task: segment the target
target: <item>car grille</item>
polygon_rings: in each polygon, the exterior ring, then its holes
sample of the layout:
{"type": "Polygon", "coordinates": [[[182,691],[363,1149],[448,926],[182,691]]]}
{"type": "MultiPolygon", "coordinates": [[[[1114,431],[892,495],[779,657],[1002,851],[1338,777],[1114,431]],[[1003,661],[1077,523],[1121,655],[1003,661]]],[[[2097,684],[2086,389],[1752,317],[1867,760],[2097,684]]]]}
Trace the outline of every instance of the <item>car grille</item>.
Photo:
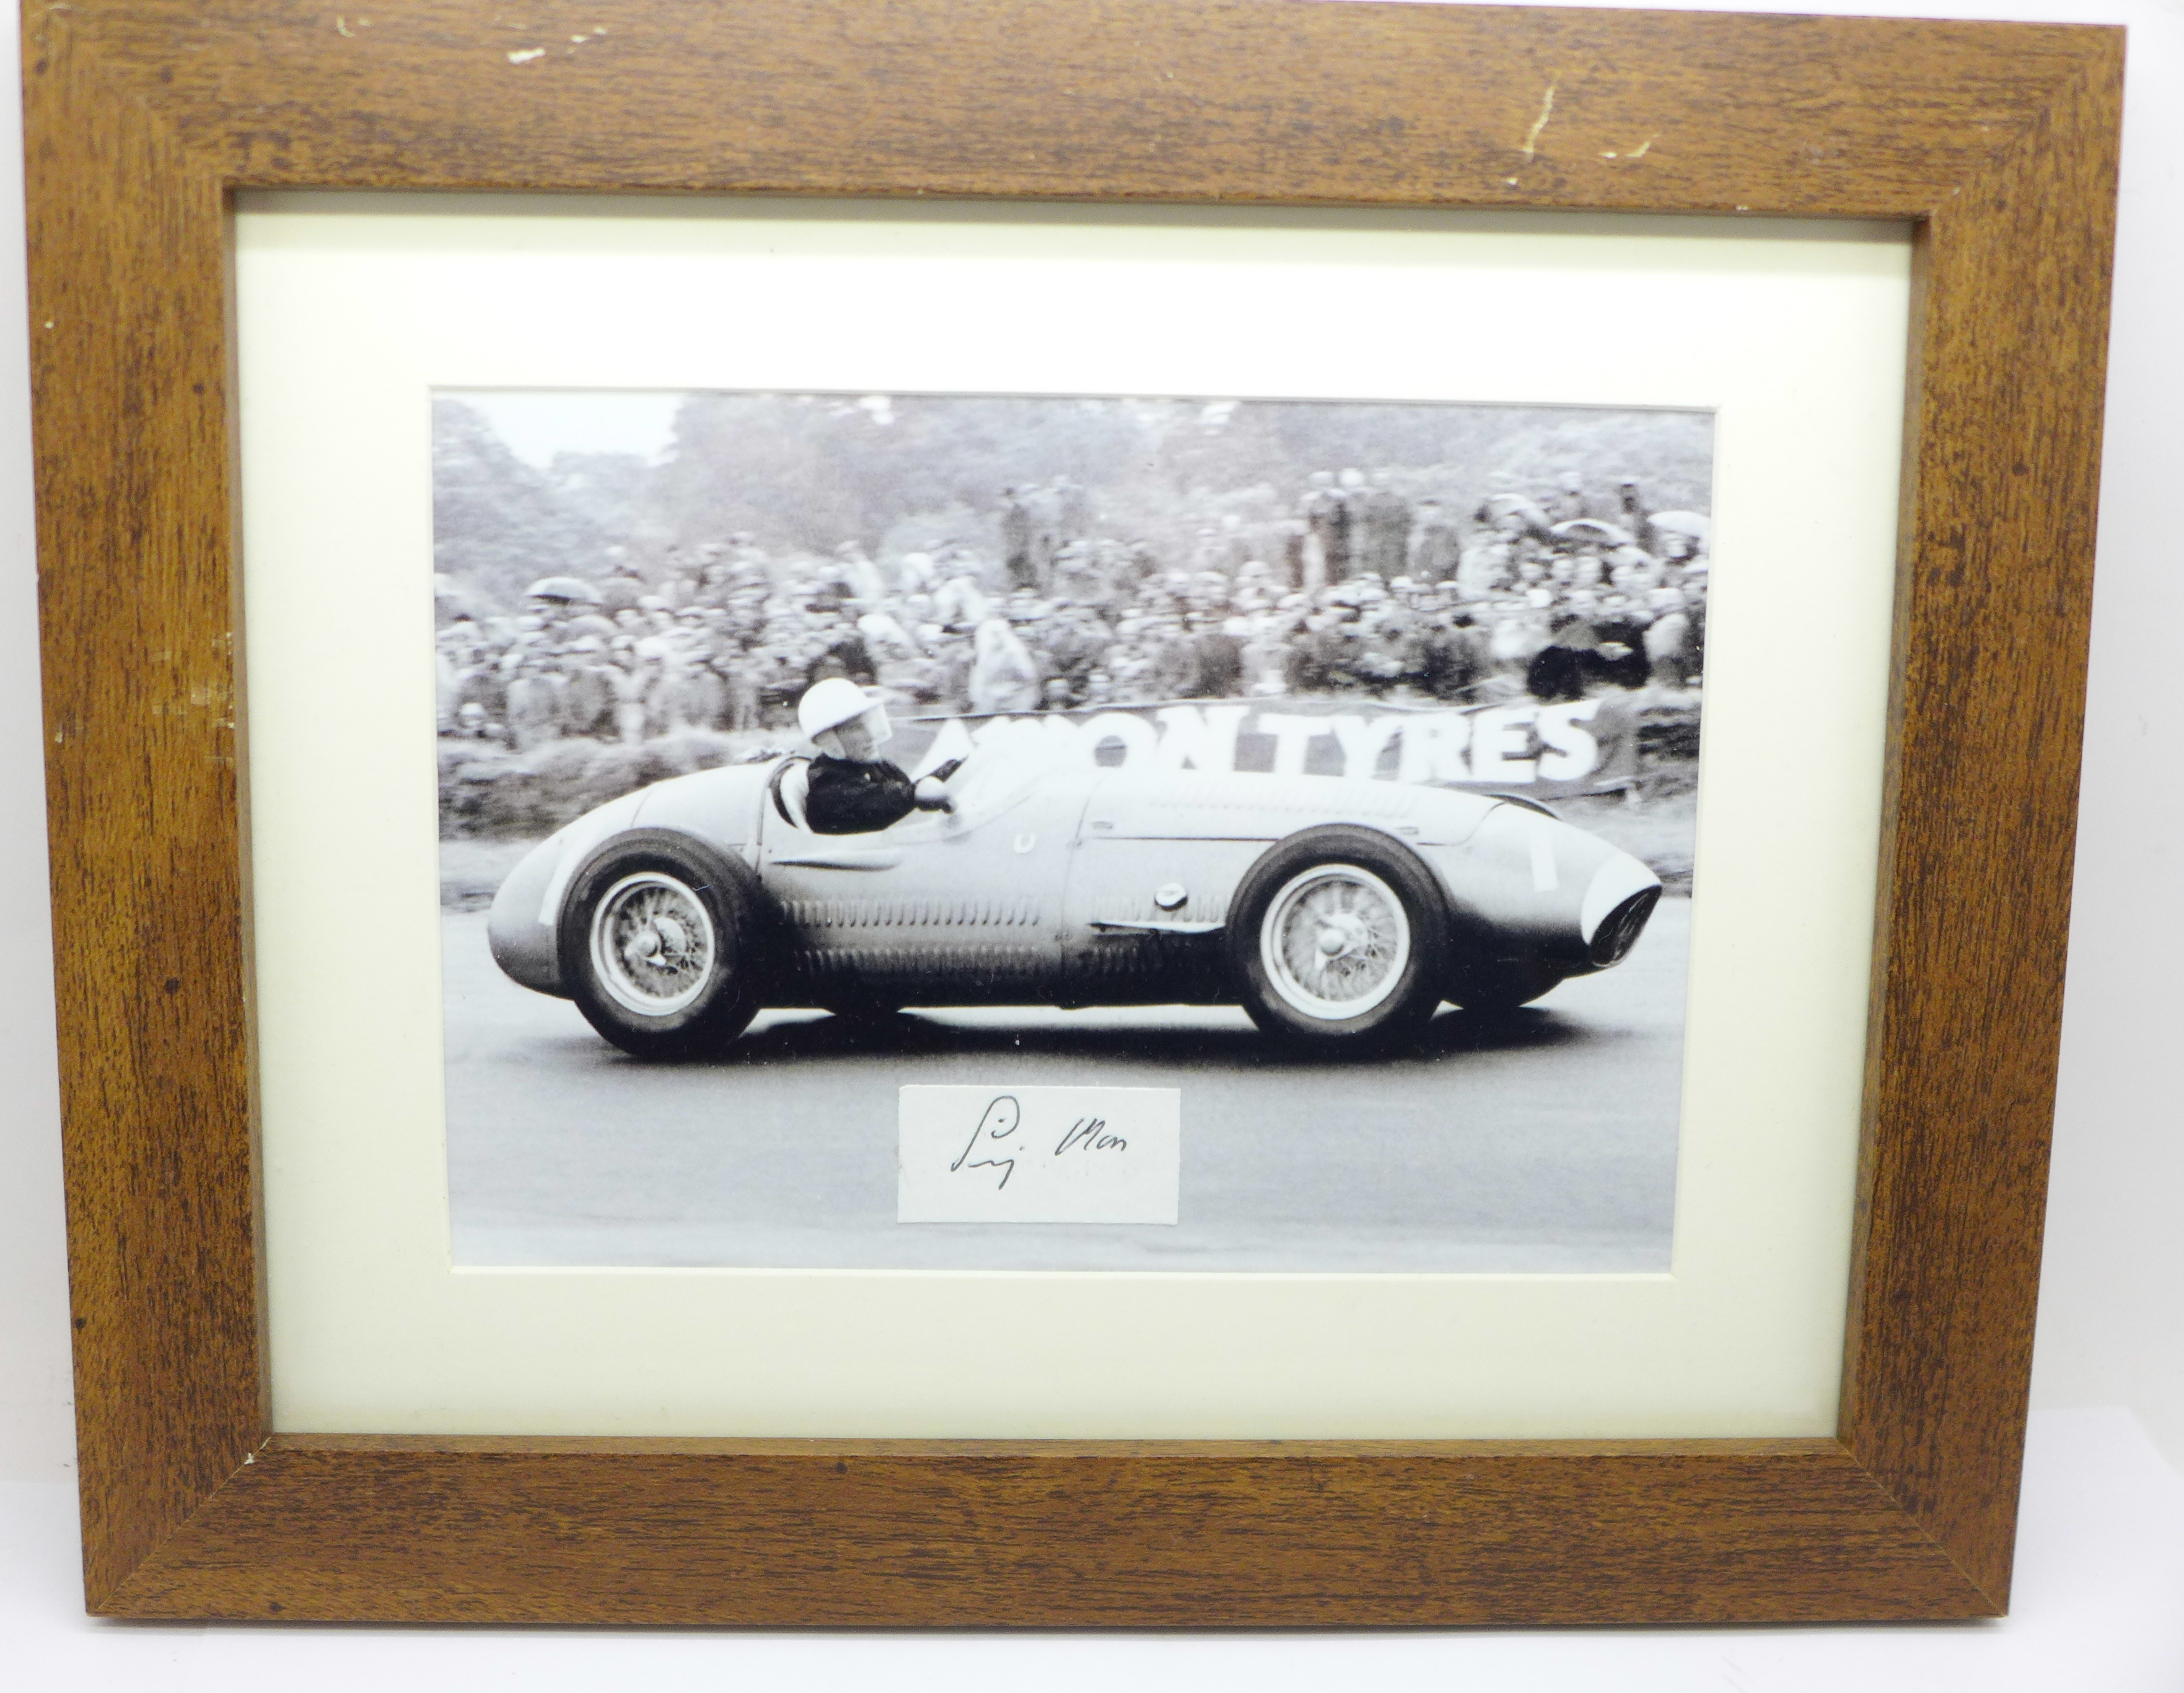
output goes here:
{"type": "Polygon", "coordinates": [[[1595,966],[1604,968],[1619,961],[1636,942],[1661,895],[1662,889],[1656,885],[1639,891],[1618,904],[1602,922],[1590,942],[1590,955],[1595,966]]]}

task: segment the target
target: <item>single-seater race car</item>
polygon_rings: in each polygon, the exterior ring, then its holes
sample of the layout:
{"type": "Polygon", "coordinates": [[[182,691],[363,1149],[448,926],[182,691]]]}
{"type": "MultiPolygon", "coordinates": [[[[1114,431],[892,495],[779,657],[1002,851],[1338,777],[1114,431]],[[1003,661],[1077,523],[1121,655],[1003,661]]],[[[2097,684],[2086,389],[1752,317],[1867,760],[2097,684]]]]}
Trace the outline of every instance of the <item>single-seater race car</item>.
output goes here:
{"type": "Polygon", "coordinates": [[[1269,1036],[1318,1050],[1383,1047],[1417,1031],[1445,1000],[1476,1011],[1515,1008],[1572,977],[1615,966],[1638,940],[1662,891],[1657,877],[1636,859],[1526,801],[1384,779],[1059,765],[1031,746],[981,748],[946,782],[952,810],[921,810],[867,834],[815,833],[801,811],[801,759],[724,767],[666,781],[595,809],[542,843],[507,877],[489,913],[489,943],[501,970],[526,988],[571,999],[604,1038],[639,1058],[680,1058],[718,1049],[765,1008],[824,1008],[848,1016],[883,1015],[910,1005],[1240,1004],[1269,1036]]]}

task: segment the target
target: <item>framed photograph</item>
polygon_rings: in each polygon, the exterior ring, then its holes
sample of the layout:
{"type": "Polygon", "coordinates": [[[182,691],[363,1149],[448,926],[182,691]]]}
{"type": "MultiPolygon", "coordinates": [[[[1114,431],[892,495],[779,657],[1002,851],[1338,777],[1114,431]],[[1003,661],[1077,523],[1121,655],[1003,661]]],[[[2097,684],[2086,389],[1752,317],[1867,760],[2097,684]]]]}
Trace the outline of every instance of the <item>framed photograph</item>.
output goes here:
{"type": "MultiPolygon", "coordinates": [[[[452,1261],[458,1264],[1117,1270],[1666,1270],[1672,1228],[1690,908],[1714,421],[1708,413],[1251,398],[509,390],[443,393],[433,412],[438,781],[452,1261]],[[1623,965],[1657,916],[1663,926],[1607,1020],[1631,1039],[1568,1053],[1518,1008],[1623,965]],[[507,548],[510,507],[554,516],[619,470],[624,505],[553,551],[507,548]],[[1432,1151],[1562,1170],[1540,1181],[1479,1167],[1428,1173],[1432,1151]],[[1556,455],[1647,472],[1608,482],[1539,472],[1556,455]],[[1394,1149],[1451,1114],[1480,1126],[1419,1154],[1394,1149]],[[1181,1104],[1187,1087],[1196,1193],[1182,1205],[1181,1104]],[[1321,1208],[1290,1191],[1299,1160],[1319,1166],[1321,1208]],[[651,1194],[603,1209],[619,1174],[651,1194]],[[627,1160],[648,1139],[664,1162],[641,1174],[627,1160]]],[[[325,642],[309,643],[316,699],[335,691],[325,642]]],[[[315,548],[313,578],[357,578],[315,548]]]]}
{"type": "Polygon", "coordinates": [[[88,1604],[142,1617],[1038,1625],[1758,1621],[1984,1616],[2006,1607],[2060,987],[2098,448],[2121,37],[2104,29],[1433,7],[1013,4],[556,21],[62,10],[27,24],[35,411],[88,1604]],[[1295,105],[1328,53],[1365,72],[1295,105]]]}

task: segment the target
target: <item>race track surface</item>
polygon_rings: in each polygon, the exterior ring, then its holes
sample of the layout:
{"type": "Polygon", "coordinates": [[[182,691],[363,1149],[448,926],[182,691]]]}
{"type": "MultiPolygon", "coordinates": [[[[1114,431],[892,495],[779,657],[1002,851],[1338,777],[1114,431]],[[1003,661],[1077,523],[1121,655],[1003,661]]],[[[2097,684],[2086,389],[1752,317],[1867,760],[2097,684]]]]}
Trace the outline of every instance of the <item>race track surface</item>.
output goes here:
{"type": "Polygon", "coordinates": [[[490,961],[481,911],[443,917],[450,1197],[455,1262],[465,1265],[1273,1271],[1658,1272],[1668,1269],[1674,1211],[1689,901],[1668,899],[1629,961],[1606,974],[1564,984],[1533,1008],[1490,1023],[1445,1008],[1414,1052],[1368,1061],[1329,1063],[1285,1055],[1235,1010],[1188,1008],[913,1011],[872,1033],[816,1012],[767,1014],[718,1061],[661,1067],[628,1059],[594,1034],[571,1005],[515,987],[490,961]],[[896,1088],[904,1083],[1082,1083],[1182,1089],[1182,1219],[1176,1227],[896,1223],[896,1088]]]}

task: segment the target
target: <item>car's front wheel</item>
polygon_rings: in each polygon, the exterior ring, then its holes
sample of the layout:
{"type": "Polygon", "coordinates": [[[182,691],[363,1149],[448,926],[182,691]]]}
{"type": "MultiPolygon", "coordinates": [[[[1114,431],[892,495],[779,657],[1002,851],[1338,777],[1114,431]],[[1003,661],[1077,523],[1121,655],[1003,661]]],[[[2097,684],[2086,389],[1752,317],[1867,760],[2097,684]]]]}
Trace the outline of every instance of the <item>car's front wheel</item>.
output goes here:
{"type": "Polygon", "coordinates": [[[682,835],[648,830],[610,843],[577,872],[565,899],[559,938],[561,975],[584,1016],[602,1036],[631,1055],[647,1059],[680,1059],[716,1050],[743,1030],[756,1011],[761,935],[760,894],[748,868],[682,835]]]}
{"type": "Polygon", "coordinates": [[[1375,1049],[1416,1031],[1438,1006],[1446,961],[1447,917],[1445,902],[1430,872],[1407,848],[1368,829],[1334,826],[1305,831],[1276,845],[1248,873],[1232,906],[1228,933],[1230,966],[1245,1009],[1263,1030],[1319,1048],[1375,1049]]]}

